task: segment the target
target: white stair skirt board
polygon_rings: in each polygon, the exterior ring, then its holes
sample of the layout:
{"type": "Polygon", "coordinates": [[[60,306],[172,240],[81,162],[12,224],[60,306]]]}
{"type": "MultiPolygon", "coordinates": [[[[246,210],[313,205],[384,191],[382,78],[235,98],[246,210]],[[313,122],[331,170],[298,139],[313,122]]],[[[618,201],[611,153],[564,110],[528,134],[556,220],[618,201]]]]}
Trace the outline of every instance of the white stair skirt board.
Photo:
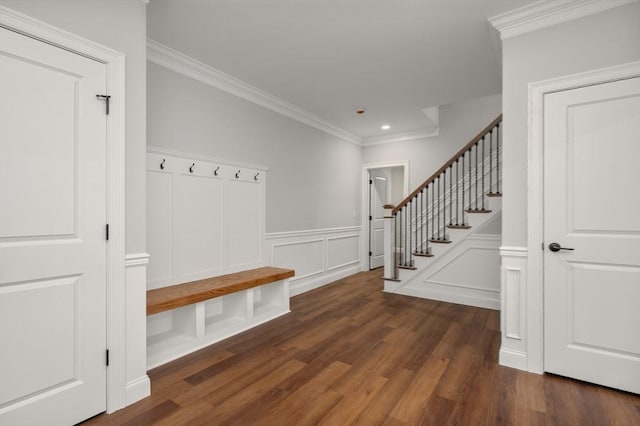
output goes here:
{"type": "Polygon", "coordinates": [[[414,256],[415,270],[399,269],[399,281],[385,281],[384,286],[386,292],[500,310],[500,258],[499,249],[502,235],[483,235],[483,228],[488,228],[493,223],[501,219],[502,202],[500,197],[488,197],[485,201],[491,213],[467,213],[470,229],[447,229],[451,244],[430,244],[433,257],[414,256]]]}

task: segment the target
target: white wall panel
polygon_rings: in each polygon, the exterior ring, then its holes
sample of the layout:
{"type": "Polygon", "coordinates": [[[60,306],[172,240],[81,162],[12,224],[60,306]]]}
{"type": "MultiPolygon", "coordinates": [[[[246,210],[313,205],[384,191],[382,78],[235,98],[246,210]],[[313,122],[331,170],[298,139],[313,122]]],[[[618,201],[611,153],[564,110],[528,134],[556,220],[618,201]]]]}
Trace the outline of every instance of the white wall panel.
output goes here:
{"type": "Polygon", "coordinates": [[[206,157],[149,148],[147,156],[147,248],[150,258],[147,289],[153,289],[237,271],[263,265],[263,242],[264,238],[266,169],[260,167],[224,162],[206,157]]]}
{"type": "Polygon", "coordinates": [[[230,180],[227,183],[227,217],[225,221],[226,229],[229,234],[227,257],[228,265],[233,268],[259,263],[261,259],[262,241],[263,235],[261,227],[263,216],[261,194],[261,187],[257,181],[230,180]]]}
{"type": "Polygon", "coordinates": [[[361,227],[319,229],[294,232],[287,232],[267,234],[265,238],[266,250],[269,255],[268,264],[295,270],[295,276],[290,279],[291,287],[291,295],[296,295],[313,289],[360,271],[360,255],[361,227]]]}
{"type": "Polygon", "coordinates": [[[272,249],[271,253],[273,266],[295,269],[295,279],[300,279],[315,275],[324,273],[324,239],[312,239],[299,241],[282,243],[272,245],[272,249]]]}
{"type": "Polygon", "coordinates": [[[332,270],[359,262],[360,240],[360,234],[352,235],[332,237],[327,237],[327,248],[328,252],[327,257],[327,269],[332,270]]]}
{"type": "Polygon", "coordinates": [[[213,176],[209,177],[183,174],[179,176],[174,205],[177,225],[176,231],[177,237],[173,249],[181,280],[186,281],[213,275],[222,269],[223,263],[222,257],[223,253],[222,243],[223,239],[222,227],[223,223],[223,181],[213,176]]]}
{"type": "Polygon", "coordinates": [[[172,250],[173,221],[172,216],[173,174],[156,171],[147,171],[147,245],[150,258],[148,269],[148,280],[150,289],[158,287],[161,283],[170,281],[173,273],[172,268],[173,263],[172,250]]]}

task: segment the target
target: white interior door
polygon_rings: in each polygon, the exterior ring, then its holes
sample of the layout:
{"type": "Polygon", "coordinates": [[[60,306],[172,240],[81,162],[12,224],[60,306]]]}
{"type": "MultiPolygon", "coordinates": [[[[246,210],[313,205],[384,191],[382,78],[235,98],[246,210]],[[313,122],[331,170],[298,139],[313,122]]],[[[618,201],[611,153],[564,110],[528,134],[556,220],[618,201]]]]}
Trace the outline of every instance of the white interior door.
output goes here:
{"type": "Polygon", "coordinates": [[[370,269],[373,269],[384,266],[384,208],[387,198],[388,183],[386,177],[374,176],[370,176],[370,212],[369,214],[370,218],[369,222],[370,228],[370,269]]]}
{"type": "Polygon", "coordinates": [[[544,105],[544,300],[545,370],[551,372],[640,394],[640,166],[640,77],[545,95],[544,105]],[[551,242],[572,250],[550,251],[551,242]]]}
{"type": "Polygon", "coordinates": [[[73,424],[105,410],[106,398],[106,119],[104,102],[95,97],[106,90],[106,65],[6,29],[0,28],[0,425],[40,424],[73,424]]]}

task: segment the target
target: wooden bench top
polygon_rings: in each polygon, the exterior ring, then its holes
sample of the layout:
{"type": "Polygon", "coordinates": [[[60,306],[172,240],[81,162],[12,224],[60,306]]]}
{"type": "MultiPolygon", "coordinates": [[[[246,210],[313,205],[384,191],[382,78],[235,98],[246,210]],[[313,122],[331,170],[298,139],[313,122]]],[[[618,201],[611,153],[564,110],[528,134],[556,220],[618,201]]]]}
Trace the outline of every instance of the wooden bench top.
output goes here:
{"type": "Polygon", "coordinates": [[[296,274],[294,270],[272,267],[261,267],[255,269],[199,280],[147,291],[147,316],[217,297],[292,277],[296,274]]]}

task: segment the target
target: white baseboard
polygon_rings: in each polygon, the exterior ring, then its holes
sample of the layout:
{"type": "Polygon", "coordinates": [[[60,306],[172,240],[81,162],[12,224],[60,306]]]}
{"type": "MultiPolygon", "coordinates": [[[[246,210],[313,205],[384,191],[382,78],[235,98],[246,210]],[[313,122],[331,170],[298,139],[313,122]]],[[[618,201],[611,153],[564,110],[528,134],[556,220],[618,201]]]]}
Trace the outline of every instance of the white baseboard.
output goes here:
{"type": "Polygon", "coordinates": [[[151,393],[151,385],[149,377],[145,375],[126,384],[126,390],[125,403],[127,406],[136,402],[150,395],[151,393]]]}
{"type": "Polygon", "coordinates": [[[307,277],[291,284],[290,291],[292,297],[323,286],[332,282],[360,272],[361,270],[359,265],[352,265],[354,266],[347,267],[338,271],[333,271],[330,273],[326,273],[320,276],[314,277],[307,277]]]}
{"type": "Polygon", "coordinates": [[[499,363],[500,365],[517,369],[527,371],[528,362],[527,358],[527,354],[523,352],[511,350],[506,348],[501,348],[499,352],[499,363]]]}
{"type": "MultiPolygon", "coordinates": [[[[464,293],[456,293],[449,291],[443,286],[439,289],[429,288],[427,283],[422,283],[420,288],[404,287],[401,286],[390,291],[386,290],[395,294],[400,294],[409,296],[442,301],[450,303],[460,304],[496,310],[500,310],[500,305],[499,294],[484,296],[479,294],[475,294],[471,289],[467,289],[464,293]]],[[[452,291],[455,288],[451,287],[452,291]]]]}

